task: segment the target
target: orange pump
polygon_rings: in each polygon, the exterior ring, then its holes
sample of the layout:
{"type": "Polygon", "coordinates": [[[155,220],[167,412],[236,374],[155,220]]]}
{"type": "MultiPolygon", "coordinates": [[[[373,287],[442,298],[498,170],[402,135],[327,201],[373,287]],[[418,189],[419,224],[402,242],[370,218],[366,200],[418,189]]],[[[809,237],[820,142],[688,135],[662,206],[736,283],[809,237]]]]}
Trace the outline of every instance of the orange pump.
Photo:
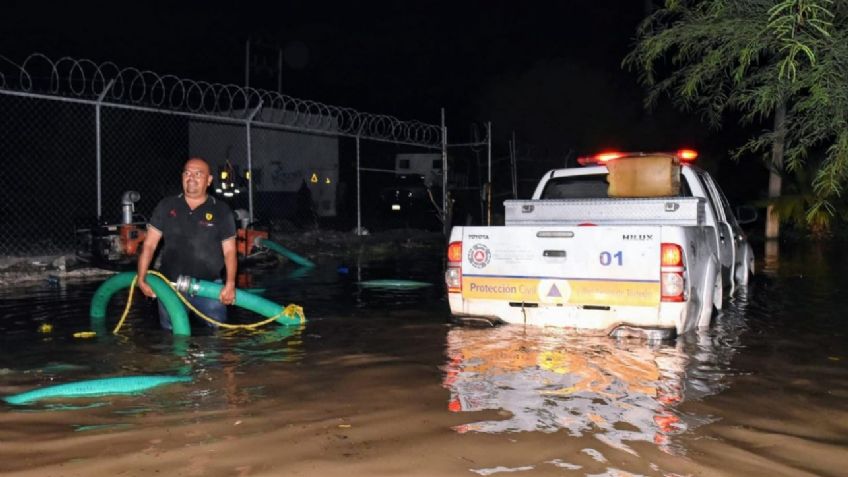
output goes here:
{"type": "Polygon", "coordinates": [[[119,234],[122,247],[125,254],[131,256],[135,255],[138,251],[146,236],[146,230],[134,223],[124,224],[119,226],[119,234]]]}
{"type": "Polygon", "coordinates": [[[236,249],[238,254],[244,257],[248,256],[256,245],[258,239],[268,239],[268,231],[262,231],[250,228],[238,228],[236,236],[236,249]]]}

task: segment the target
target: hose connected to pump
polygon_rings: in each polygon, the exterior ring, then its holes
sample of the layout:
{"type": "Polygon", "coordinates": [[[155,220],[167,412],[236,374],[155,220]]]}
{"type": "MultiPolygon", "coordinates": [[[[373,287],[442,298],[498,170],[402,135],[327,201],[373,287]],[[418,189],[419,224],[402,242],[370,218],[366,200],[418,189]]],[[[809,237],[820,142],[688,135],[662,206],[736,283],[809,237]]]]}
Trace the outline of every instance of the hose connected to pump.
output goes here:
{"type": "MultiPolygon", "coordinates": [[[[301,306],[294,304],[290,304],[274,315],[258,322],[249,324],[232,324],[220,322],[206,315],[191,304],[191,303],[183,294],[166,276],[155,270],[149,270],[148,273],[161,278],[174,292],[186,307],[203,319],[220,327],[227,329],[254,329],[277,320],[282,317],[298,319],[300,323],[305,322],[305,315],[301,306]]],[[[117,334],[127,317],[132,304],[132,301],[138,278],[137,274],[133,278],[129,288],[129,296],[123,313],[118,323],[112,333],[117,334]]]]}

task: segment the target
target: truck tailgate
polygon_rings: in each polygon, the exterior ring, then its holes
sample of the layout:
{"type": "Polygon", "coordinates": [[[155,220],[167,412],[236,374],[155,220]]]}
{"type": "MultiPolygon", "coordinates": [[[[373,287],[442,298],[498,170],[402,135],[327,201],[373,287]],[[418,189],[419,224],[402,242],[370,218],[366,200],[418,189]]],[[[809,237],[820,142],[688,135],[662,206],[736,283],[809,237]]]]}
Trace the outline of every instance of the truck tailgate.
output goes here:
{"type": "Polygon", "coordinates": [[[505,226],[516,225],[576,225],[587,222],[596,225],[663,225],[696,226],[702,225],[705,220],[705,202],[704,198],[688,197],[666,197],[662,198],[615,198],[581,199],[505,200],[505,226]]]}
{"type": "Polygon", "coordinates": [[[660,299],[660,226],[534,227],[513,226],[509,227],[462,227],[462,299],[498,300],[519,303],[557,306],[570,305],[615,306],[658,306],[660,299]]]}

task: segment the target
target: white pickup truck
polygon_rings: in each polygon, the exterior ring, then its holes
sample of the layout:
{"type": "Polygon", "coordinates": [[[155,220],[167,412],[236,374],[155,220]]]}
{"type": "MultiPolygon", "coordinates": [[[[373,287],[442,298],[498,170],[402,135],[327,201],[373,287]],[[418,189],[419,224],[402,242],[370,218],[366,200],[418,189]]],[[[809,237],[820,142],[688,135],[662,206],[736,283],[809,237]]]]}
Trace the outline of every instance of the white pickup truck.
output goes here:
{"type": "MultiPolygon", "coordinates": [[[[505,200],[505,226],[461,226],[452,228],[447,254],[446,283],[451,314],[461,321],[483,321],[566,327],[614,336],[639,336],[662,339],[710,325],[714,309],[721,310],[724,294],[746,285],[754,270],[754,254],[723,193],[709,174],[688,162],[698,155],[689,149],[671,153],[606,153],[579,159],[587,167],[550,170],[540,181],[531,200],[505,200]]],[[[749,208],[750,220],[756,219],[756,213],[749,208]]]]}

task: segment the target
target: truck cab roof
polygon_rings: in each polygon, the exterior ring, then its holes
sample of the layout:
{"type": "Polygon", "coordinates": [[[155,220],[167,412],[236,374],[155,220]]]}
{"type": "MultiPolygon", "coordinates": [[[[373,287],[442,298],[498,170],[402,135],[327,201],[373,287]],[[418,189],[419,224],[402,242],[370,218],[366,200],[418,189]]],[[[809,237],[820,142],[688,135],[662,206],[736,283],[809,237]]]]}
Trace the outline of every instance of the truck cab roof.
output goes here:
{"type": "MultiPolygon", "coordinates": [[[[607,182],[608,168],[604,165],[573,168],[562,168],[549,170],[543,177],[533,194],[533,199],[566,199],[583,198],[587,199],[604,198],[611,198],[608,194],[609,183],[607,182]]],[[[687,180],[682,180],[678,197],[693,197],[692,193],[687,180]]],[[[689,163],[681,163],[681,176],[687,176],[687,169],[696,173],[701,170],[689,163]]]]}

